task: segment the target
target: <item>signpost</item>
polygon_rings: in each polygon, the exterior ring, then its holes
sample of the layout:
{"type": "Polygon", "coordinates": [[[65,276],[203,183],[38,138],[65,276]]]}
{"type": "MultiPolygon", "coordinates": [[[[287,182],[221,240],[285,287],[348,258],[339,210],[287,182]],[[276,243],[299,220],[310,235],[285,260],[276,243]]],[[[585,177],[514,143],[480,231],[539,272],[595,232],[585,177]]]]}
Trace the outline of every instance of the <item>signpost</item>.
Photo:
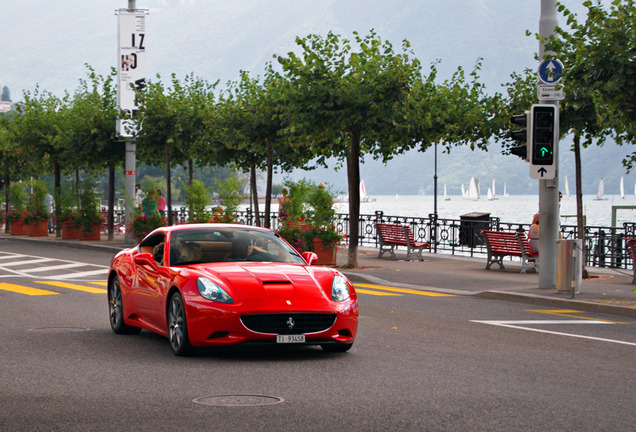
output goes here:
{"type": "MultiPolygon", "coordinates": [[[[136,166],[136,145],[132,133],[136,129],[135,116],[137,109],[135,89],[145,87],[146,65],[145,51],[146,47],[146,24],[145,19],[148,11],[136,9],[136,0],[128,0],[128,9],[121,9],[116,12],[118,19],[118,47],[117,70],[117,103],[118,109],[124,112],[128,118],[118,119],[116,123],[116,133],[126,140],[125,171],[125,193],[126,197],[125,218],[126,227],[132,220],[132,212],[135,200],[136,166]]],[[[127,232],[125,242],[129,244],[133,241],[127,232]]]]}
{"type": "Polygon", "coordinates": [[[560,82],[563,70],[563,65],[561,61],[553,59],[545,60],[540,63],[538,68],[538,72],[539,78],[543,83],[551,85],[555,85],[560,82]]]}

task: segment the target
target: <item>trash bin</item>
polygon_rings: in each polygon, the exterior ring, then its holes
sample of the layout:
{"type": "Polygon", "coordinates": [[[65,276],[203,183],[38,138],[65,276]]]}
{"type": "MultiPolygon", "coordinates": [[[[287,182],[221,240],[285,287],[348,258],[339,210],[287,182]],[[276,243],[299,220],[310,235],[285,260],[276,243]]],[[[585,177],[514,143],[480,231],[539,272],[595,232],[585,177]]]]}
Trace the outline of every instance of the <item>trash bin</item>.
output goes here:
{"type": "Polygon", "coordinates": [[[561,293],[566,293],[579,294],[581,285],[582,273],[582,240],[578,239],[574,240],[567,240],[559,239],[557,242],[557,283],[556,281],[557,290],[561,293]]]}
{"type": "Polygon", "coordinates": [[[468,246],[473,248],[484,243],[480,232],[481,229],[488,230],[490,227],[490,213],[485,213],[473,212],[460,216],[460,223],[459,244],[468,246]]]}

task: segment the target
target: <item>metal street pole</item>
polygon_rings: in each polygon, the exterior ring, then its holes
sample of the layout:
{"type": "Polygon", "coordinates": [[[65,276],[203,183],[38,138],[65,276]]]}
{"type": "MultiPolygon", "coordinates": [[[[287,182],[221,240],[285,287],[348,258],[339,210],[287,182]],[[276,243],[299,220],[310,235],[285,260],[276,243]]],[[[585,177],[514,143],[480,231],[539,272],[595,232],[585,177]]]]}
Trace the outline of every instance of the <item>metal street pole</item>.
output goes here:
{"type": "MultiPolygon", "coordinates": [[[[557,271],[557,246],[556,241],[559,237],[558,165],[558,140],[554,146],[554,156],[555,178],[550,180],[539,180],[539,209],[540,213],[539,224],[541,231],[539,242],[539,253],[541,265],[539,275],[539,288],[548,289],[556,289],[557,271]]],[[[548,38],[554,34],[554,30],[558,25],[558,18],[556,4],[556,0],[541,0],[541,15],[539,23],[539,35],[543,38],[548,38]]],[[[539,60],[543,60],[545,50],[544,43],[539,41],[539,60]]],[[[558,111],[559,100],[548,100],[543,103],[556,105],[558,111]]],[[[559,128],[558,122],[556,126],[557,132],[559,128]]]]}
{"type": "Polygon", "coordinates": [[[435,142],[434,163],[434,217],[433,226],[431,232],[431,239],[433,242],[434,247],[434,251],[437,252],[437,222],[438,218],[437,201],[437,182],[438,178],[437,173],[437,142],[435,142]]]}
{"type": "MultiPolygon", "coordinates": [[[[136,165],[136,144],[134,138],[126,138],[125,145],[125,190],[127,198],[125,209],[125,226],[128,227],[132,221],[132,213],[135,203],[136,165]]],[[[128,0],[128,11],[133,13],[136,9],[136,0],[128,0]]],[[[128,231],[125,236],[125,243],[131,245],[134,241],[128,231]]]]}

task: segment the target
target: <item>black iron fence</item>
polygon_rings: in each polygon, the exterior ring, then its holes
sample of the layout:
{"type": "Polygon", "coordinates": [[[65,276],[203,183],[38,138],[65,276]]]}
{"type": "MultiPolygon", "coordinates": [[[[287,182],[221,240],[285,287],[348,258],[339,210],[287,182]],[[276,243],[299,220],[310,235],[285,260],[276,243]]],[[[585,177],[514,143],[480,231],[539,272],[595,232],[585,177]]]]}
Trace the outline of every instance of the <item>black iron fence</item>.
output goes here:
{"type": "MultiPolygon", "coordinates": [[[[431,243],[431,252],[474,257],[486,256],[487,252],[479,231],[483,229],[507,231],[525,232],[529,230],[530,224],[501,222],[498,217],[491,217],[487,214],[476,214],[470,217],[461,215],[460,219],[447,219],[437,218],[431,213],[426,218],[418,217],[385,215],[382,211],[376,211],[375,214],[361,214],[359,222],[359,246],[380,247],[374,223],[389,223],[409,225],[417,241],[431,243]]],[[[636,238],[636,223],[624,223],[622,227],[585,226],[585,265],[593,267],[632,268],[633,264],[625,243],[627,238],[636,238]]],[[[348,214],[336,214],[334,221],[337,230],[347,238],[350,231],[350,220],[348,214]]],[[[563,225],[559,228],[563,239],[574,239],[578,238],[576,225],[563,225]]],[[[238,211],[238,223],[255,225],[255,214],[250,210],[238,211]]],[[[173,210],[173,220],[177,223],[187,223],[188,217],[186,208],[173,210]]],[[[279,222],[276,214],[271,214],[270,219],[270,227],[276,231],[279,222]]],[[[115,223],[124,223],[124,211],[115,211],[115,223]]],[[[261,223],[264,219],[264,213],[261,213],[261,223]]]]}

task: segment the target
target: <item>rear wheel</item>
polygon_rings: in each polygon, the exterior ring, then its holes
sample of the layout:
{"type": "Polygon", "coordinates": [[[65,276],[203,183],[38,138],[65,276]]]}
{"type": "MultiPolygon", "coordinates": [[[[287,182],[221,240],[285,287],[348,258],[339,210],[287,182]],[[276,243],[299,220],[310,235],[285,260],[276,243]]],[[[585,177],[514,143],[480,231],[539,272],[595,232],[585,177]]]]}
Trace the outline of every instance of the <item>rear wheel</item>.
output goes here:
{"type": "Polygon", "coordinates": [[[142,330],[139,328],[124,324],[123,311],[122,296],[120,284],[117,275],[111,279],[109,286],[109,316],[111,327],[114,333],[119,334],[137,334],[142,330]]]}
{"type": "Polygon", "coordinates": [[[349,344],[343,344],[337,343],[339,344],[322,344],[321,347],[325,352],[345,352],[349,350],[352,347],[353,343],[349,344]]]}
{"type": "Polygon", "coordinates": [[[174,354],[178,356],[183,356],[189,354],[191,350],[191,347],[188,336],[186,315],[183,300],[179,292],[175,292],[172,296],[169,303],[168,314],[169,338],[171,348],[174,354]]]}

